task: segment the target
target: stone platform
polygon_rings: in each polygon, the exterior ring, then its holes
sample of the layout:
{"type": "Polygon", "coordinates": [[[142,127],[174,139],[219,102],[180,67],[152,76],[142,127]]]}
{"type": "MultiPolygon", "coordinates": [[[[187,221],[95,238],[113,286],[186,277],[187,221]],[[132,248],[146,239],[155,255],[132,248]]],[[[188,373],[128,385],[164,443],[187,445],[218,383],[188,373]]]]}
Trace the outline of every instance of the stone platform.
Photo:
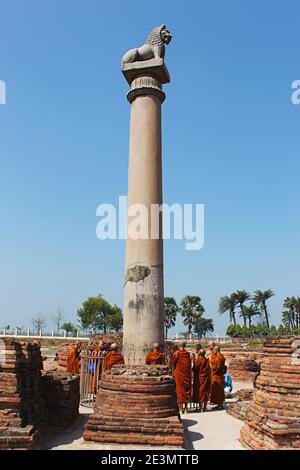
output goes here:
{"type": "Polygon", "coordinates": [[[183,426],[178,413],[174,381],[167,366],[114,366],[111,371],[104,373],[100,381],[94,413],[89,419],[83,436],[86,441],[90,441],[110,443],[137,444],[181,447],[184,443],[183,426]]]}
{"type": "Polygon", "coordinates": [[[248,448],[256,450],[285,450],[300,449],[300,336],[296,337],[279,337],[267,339],[263,348],[264,355],[262,360],[260,373],[256,380],[256,390],[247,412],[246,423],[241,430],[240,442],[248,448]]]}

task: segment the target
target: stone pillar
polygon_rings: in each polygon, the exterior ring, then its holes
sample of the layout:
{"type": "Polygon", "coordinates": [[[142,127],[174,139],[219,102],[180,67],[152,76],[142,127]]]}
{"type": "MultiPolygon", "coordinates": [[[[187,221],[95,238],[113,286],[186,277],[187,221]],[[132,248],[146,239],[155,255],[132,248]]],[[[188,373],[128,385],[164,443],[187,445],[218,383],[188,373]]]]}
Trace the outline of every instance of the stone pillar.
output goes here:
{"type": "Polygon", "coordinates": [[[124,328],[123,351],[126,362],[137,365],[144,364],[145,355],[150,349],[153,342],[159,342],[163,347],[164,337],[164,310],[162,217],[160,213],[158,218],[151,218],[151,207],[162,205],[162,159],[161,124],[161,105],[165,98],[165,94],[162,90],[162,83],[170,82],[168,72],[162,59],[151,59],[146,61],[123,65],[122,70],[131,88],[127,96],[131,106],[128,182],[128,207],[124,297],[124,328]],[[141,222],[139,239],[134,229],[137,219],[141,222]],[[140,204],[144,206],[140,208],[136,204],[140,204]]]}

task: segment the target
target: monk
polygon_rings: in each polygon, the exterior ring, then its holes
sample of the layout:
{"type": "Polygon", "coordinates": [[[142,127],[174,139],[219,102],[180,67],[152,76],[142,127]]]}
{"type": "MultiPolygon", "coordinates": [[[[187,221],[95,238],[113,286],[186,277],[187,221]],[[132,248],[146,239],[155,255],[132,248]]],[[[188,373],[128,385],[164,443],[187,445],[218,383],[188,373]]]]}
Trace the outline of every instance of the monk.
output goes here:
{"type": "Polygon", "coordinates": [[[207,409],[207,404],[209,400],[211,388],[211,375],[209,361],[206,356],[206,352],[203,348],[199,352],[198,364],[199,376],[199,404],[200,412],[205,412],[207,409]]]}
{"type": "Polygon", "coordinates": [[[153,343],[153,347],[152,351],[147,354],[146,357],[145,361],[146,365],[153,365],[151,364],[158,365],[166,365],[166,360],[165,356],[159,349],[159,344],[157,343],[153,343]]]}
{"type": "Polygon", "coordinates": [[[186,349],[186,341],[181,341],[179,344],[179,350],[175,351],[172,356],[171,363],[173,367],[173,373],[175,380],[176,387],[177,401],[179,406],[179,410],[183,413],[187,412],[187,403],[189,402],[191,393],[191,360],[190,353],[186,349]]]}
{"type": "Polygon", "coordinates": [[[112,351],[108,352],[104,359],[104,369],[103,367],[104,372],[111,369],[114,365],[120,365],[124,364],[124,360],[123,355],[119,352],[118,351],[118,347],[117,343],[112,343],[110,348],[111,350],[112,351]]]}
{"type": "Polygon", "coordinates": [[[211,380],[211,390],[210,403],[217,405],[214,409],[223,409],[224,407],[225,396],[224,391],[224,387],[225,357],[221,353],[219,346],[215,346],[210,356],[211,380]]]}
{"type": "Polygon", "coordinates": [[[193,354],[193,364],[192,368],[193,372],[193,401],[196,405],[196,411],[199,411],[199,352],[201,349],[201,344],[196,345],[196,352],[194,356],[193,354]]]}
{"type": "Polygon", "coordinates": [[[74,375],[79,374],[79,368],[80,356],[82,344],[81,342],[77,342],[76,345],[71,347],[68,355],[67,364],[67,372],[69,372],[74,375]]]}
{"type": "Polygon", "coordinates": [[[214,341],[213,342],[212,340],[208,342],[208,350],[206,354],[206,356],[209,360],[211,353],[212,355],[213,350],[216,345],[214,341]]]}

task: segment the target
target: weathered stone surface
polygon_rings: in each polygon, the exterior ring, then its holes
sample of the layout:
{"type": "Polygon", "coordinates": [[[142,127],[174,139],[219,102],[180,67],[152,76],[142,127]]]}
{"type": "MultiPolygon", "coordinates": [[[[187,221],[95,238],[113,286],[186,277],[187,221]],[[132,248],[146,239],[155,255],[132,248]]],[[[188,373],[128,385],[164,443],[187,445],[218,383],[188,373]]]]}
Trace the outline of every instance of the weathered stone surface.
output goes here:
{"type": "Polygon", "coordinates": [[[256,389],[247,414],[246,423],[241,431],[241,441],[246,447],[257,450],[300,449],[300,352],[299,348],[300,342],[300,337],[278,337],[267,339],[264,345],[264,356],[261,363],[260,373],[256,380],[256,389]]]}
{"type": "Polygon", "coordinates": [[[131,366],[115,366],[101,377],[94,414],[90,417],[83,437],[87,440],[102,442],[129,443],[166,446],[183,446],[183,426],[179,417],[174,382],[169,370],[166,366],[131,366]]]}

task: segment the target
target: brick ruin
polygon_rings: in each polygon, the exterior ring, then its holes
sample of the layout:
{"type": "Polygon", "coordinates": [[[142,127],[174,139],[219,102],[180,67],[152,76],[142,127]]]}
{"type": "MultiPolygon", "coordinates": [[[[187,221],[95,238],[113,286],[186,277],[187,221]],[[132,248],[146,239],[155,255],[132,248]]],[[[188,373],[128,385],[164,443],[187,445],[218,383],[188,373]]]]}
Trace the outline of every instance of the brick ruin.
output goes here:
{"type": "Polygon", "coordinates": [[[64,429],[75,421],[79,414],[79,400],[80,402],[79,385],[80,380],[79,376],[72,376],[71,374],[57,371],[48,371],[42,377],[43,395],[47,405],[48,415],[48,424],[55,429],[64,429]]]}
{"type": "Polygon", "coordinates": [[[246,422],[241,431],[240,440],[245,447],[256,450],[283,450],[300,449],[300,336],[293,337],[279,337],[267,339],[264,345],[260,373],[256,380],[256,388],[246,416],[246,422]]]}
{"type": "Polygon", "coordinates": [[[183,426],[178,413],[174,381],[167,366],[114,366],[111,371],[107,371],[101,378],[94,412],[89,419],[83,436],[85,440],[110,443],[136,444],[183,447],[183,426]]]}
{"type": "Polygon", "coordinates": [[[237,400],[234,402],[229,404],[226,410],[228,414],[238,419],[245,421],[247,417],[247,415],[253,395],[254,390],[252,389],[242,389],[236,392],[236,396],[237,400]]]}
{"type": "Polygon", "coordinates": [[[21,343],[11,339],[5,339],[0,341],[0,450],[27,450],[39,447],[42,440],[45,436],[49,425],[55,421],[63,426],[69,422],[69,415],[73,420],[78,414],[79,392],[79,378],[74,378],[67,374],[58,377],[57,372],[48,372],[42,377],[40,369],[41,365],[41,356],[39,343],[21,343]]]}
{"type": "Polygon", "coordinates": [[[37,444],[45,432],[47,421],[47,417],[45,409],[45,403],[42,394],[42,386],[40,369],[41,357],[39,345],[31,343],[19,343],[11,339],[4,339],[1,343],[0,378],[0,450],[21,449],[31,449],[37,444]]]}
{"type": "Polygon", "coordinates": [[[231,348],[229,349],[223,349],[223,353],[226,359],[226,362],[228,366],[229,372],[233,380],[233,381],[246,382],[253,382],[259,371],[259,367],[263,356],[263,351],[258,349],[242,348],[231,348]]]}

